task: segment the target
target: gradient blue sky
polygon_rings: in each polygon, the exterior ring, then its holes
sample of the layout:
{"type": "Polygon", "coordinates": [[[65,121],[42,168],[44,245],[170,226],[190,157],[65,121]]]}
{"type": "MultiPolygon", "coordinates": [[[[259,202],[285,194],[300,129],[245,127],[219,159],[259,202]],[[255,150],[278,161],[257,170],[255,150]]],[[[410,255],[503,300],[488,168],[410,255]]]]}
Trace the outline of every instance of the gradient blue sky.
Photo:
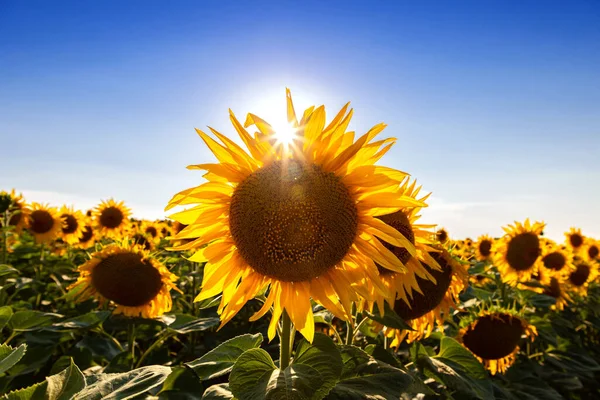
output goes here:
{"type": "Polygon", "coordinates": [[[22,190],[28,199],[87,208],[108,197],[126,201],[138,217],[164,217],[163,207],[175,192],[201,183],[200,172],[185,170],[186,165],[214,160],[192,128],[210,126],[233,135],[226,108],[231,107],[241,119],[247,111],[270,117],[285,113],[284,87],[290,86],[298,107],[325,103],[331,114],[349,100],[356,111],[351,127],[360,133],[382,120],[390,125],[384,133],[399,138],[396,146],[381,162],[410,173],[433,195],[422,219],[448,228],[452,236],[500,235],[502,225],[529,217],[547,221],[547,235],[558,240],[571,225],[582,227],[584,234],[600,237],[600,3],[596,1],[447,1],[341,2],[95,1],[0,1],[0,187],[22,190]]]}

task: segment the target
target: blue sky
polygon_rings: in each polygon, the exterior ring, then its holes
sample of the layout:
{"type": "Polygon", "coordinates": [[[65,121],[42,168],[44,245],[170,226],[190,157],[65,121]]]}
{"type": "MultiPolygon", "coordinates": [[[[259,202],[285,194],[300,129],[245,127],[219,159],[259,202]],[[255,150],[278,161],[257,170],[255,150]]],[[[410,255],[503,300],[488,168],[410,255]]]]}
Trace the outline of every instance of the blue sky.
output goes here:
{"type": "Polygon", "coordinates": [[[500,235],[500,226],[529,217],[547,221],[547,234],[558,240],[571,225],[582,227],[583,233],[600,237],[600,165],[600,3],[596,1],[501,1],[293,2],[141,1],[0,1],[0,187],[21,190],[32,200],[89,207],[108,197],[126,201],[138,217],[164,217],[163,207],[175,192],[201,183],[200,171],[187,171],[184,166],[213,160],[193,128],[209,125],[233,135],[226,111],[230,107],[242,119],[247,112],[278,117],[285,111],[284,87],[290,87],[299,107],[324,103],[331,115],[348,100],[356,111],[351,128],[361,133],[381,120],[389,125],[385,132],[399,141],[381,163],[409,172],[433,194],[429,208],[423,211],[423,220],[447,227],[453,236],[500,235]]]}

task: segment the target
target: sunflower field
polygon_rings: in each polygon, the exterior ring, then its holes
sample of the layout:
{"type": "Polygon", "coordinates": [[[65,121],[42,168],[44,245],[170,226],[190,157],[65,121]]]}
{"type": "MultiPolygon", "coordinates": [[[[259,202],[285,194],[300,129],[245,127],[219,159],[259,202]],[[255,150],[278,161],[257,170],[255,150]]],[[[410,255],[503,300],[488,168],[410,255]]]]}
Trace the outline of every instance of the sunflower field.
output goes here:
{"type": "Polygon", "coordinates": [[[600,242],[573,227],[559,243],[544,237],[544,222],[525,220],[505,226],[503,237],[456,238],[444,228],[418,222],[429,197],[408,173],[386,167],[383,158],[396,139],[379,137],[386,124],[378,124],[360,136],[347,129],[354,111],[347,104],[327,122],[324,106],[309,108],[298,115],[287,91],[288,132],[278,131],[258,116],[249,113],[243,123],[230,111],[235,139],[211,128],[197,133],[216,158],[187,168],[203,171],[203,183],[175,194],[165,207],[169,217],[158,221],[136,220],[125,203],[109,199],[90,210],[31,202],[9,187],[0,194],[0,333],[0,391],[5,399],[287,399],[600,399],[600,242]]]}

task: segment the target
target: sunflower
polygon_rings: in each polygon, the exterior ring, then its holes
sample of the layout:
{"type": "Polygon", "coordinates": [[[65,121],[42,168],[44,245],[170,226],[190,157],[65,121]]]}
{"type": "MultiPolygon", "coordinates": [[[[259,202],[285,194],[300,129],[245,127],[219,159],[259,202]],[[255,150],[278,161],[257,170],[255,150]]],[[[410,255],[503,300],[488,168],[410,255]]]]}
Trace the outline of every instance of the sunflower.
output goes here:
{"type": "Polygon", "coordinates": [[[568,275],[567,283],[571,292],[574,292],[582,296],[586,296],[589,284],[590,283],[596,280],[599,272],[597,266],[585,261],[578,257],[574,258],[575,269],[568,275]]]}
{"type": "Polygon", "coordinates": [[[386,337],[394,338],[390,347],[398,347],[406,337],[408,343],[428,337],[434,329],[436,322],[438,326],[443,326],[444,319],[448,317],[451,308],[455,308],[459,295],[468,284],[468,273],[465,266],[452,257],[445,249],[440,252],[429,253],[441,267],[441,271],[427,266],[428,272],[434,277],[435,281],[417,278],[419,287],[421,292],[414,293],[408,303],[402,300],[396,300],[394,310],[401,318],[410,324],[414,331],[391,329],[386,330],[386,337]]]}
{"type": "Polygon", "coordinates": [[[523,224],[515,221],[515,224],[503,228],[506,233],[502,238],[496,241],[493,248],[494,258],[494,262],[500,273],[504,281],[510,284],[529,281],[533,275],[537,274],[537,263],[541,254],[541,247],[539,235],[543,230],[546,225],[542,222],[531,223],[527,218],[523,224]]]}
{"type": "Polygon", "coordinates": [[[149,251],[154,249],[155,247],[155,243],[150,236],[142,233],[137,228],[137,233],[135,233],[131,236],[131,240],[134,244],[138,245],[144,249],[149,251]]]}
{"type": "Polygon", "coordinates": [[[475,244],[475,252],[477,260],[482,261],[486,261],[491,259],[492,255],[492,250],[494,243],[494,239],[487,235],[480,236],[475,244]]]}
{"type": "Polygon", "coordinates": [[[162,227],[160,222],[155,222],[143,220],[141,226],[139,230],[142,234],[146,235],[150,240],[156,243],[160,241],[161,237],[163,237],[161,230],[162,227]]]}
{"type": "Polygon", "coordinates": [[[388,168],[374,165],[391,147],[395,139],[373,140],[386,126],[380,123],[355,140],[354,133],[346,131],[353,112],[346,104],[327,126],[324,106],[308,108],[298,122],[289,90],[286,91],[288,118],[293,130],[293,139],[286,143],[263,119],[248,113],[244,127],[230,110],[230,119],[249,153],[234,142],[214,129],[209,128],[221,144],[202,131],[196,130],[220,163],[195,165],[188,168],[205,170],[208,182],[175,195],[168,204],[167,210],[180,205],[197,204],[192,208],[175,214],[170,217],[187,226],[175,236],[174,240],[193,239],[190,243],[177,246],[177,250],[196,249],[191,261],[206,261],[202,290],[196,300],[210,298],[222,292],[222,299],[218,310],[223,326],[255,295],[269,287],[265,304],[251,319],[256,320],[273,308],[268,334],[270,339],[274,338],[279,317],[285,310],[297,329],[311,342],[314,334],[314,323],[310,297],[344,320],[351,319],[351,303],[357,297],[351,288],[363,280],[371,280],[379,287],[377,269],[371,259],[385,268],[400,272],[407,270],[394,254],[383,245],[379,239],[407,250],[416,257],[415,247],[401,233],[376,217],[394,212],[405,207],[423,204],[399,193],[399,185],[408,174],[388,168]],[[245,129],[252,125],[259,129],[253,136],[245,129]]]}
{"type": "Polygon", "coordinates": [[[494,376],[497,372],[504,373],[514,362],[519,349],[519,343],[523,335],[532,338],[538,334],[534,326],[529,324],[524,317],[519,315],[516,311],[497,307],[481,310],[475,318],[465,318],[462,322],[463,327],[459,333],[458,339],[494,376]]]}
{"type": "Polygon", "coordinates": [[[56,208],[33,202],[35,203],[31,203],[31,212],[27,219],[27,228],[34,237],[36,243],[48,243],[55,239],[61,231],[64,222],[60,217],[56,208]]]}
{"type": "Polygon", "coordinates": [[[598,258],[600,254],[600,246],[599,242],[591,238],[586,238],[585,243],[585,255],[588,261],[592,262],[596,260],[598,260],[598,258]]]}
{"type": "Polygon", "coordinates": [[[10,204],[8,208],[9,216],[8,226],[14,226],[16,233],[20,233],[27,224],[28,217],[31,211],[27,204],[24,200],[22,194],[17,194],[13,188],[9,194],[3,191],[1,193],[6,194],[10,197],[10,204]]]}
{"type": "Polygon", "coordinates": [[[555,278],[561,283],[568,279],[570,273],[576,269],[572,262],[573,260],[573,255],[568,247],[564,246],[560,246],[548,240],[547,241],[545,246],[542,246],[541,262],[538,274],[538,280],[542,283],[546,285],[550,284],[551,279],[555,278]]]}
{"type": "Polygon", "coordinates": [[[61,219],[63,219],[62,233],[61,237],[64,242],[68,244],[74,244],[78,243],[83,233],[84,226],[83,224],[85,216],[79,211],[75,211],[72,207],[63,206],[60,210],[59,214],[61,219]]]}
{"type": "Polygon", "coordinates": [[[129,227],[130,222],[129,219],[130,210],[125,206],[123,201],[117,203],[112,198],[107,201],[103,201],[95,208],[94,215],[95,222],[101,236],[116,239],[121,238],[129,227]]]}
{"type": "Polygon", "coordinates": [[[569,232],[565,232],[566,244],[572,249],[574,254],[578,254],[583,248],[584,243],[586,238],[581,234],[581,229],[577,228],[571,227],[569,232]]]}
{"type": "Polygon", "coordinates": [[[94,225],[92,219],[86,216],[81,223],[82,227],[82,231],[77,243],[76,242],[76,246],[82,249],[87,249],[93,246],[96,241],[97,233],[94,229],[94,225]]]}
{"type": "Polygon", "coordinates": [[[441,228],[437,230],[436,234],[436,238],[438,242],[442,244],[446,243],[449,239],[449,235],[446,229],[445,228],[441,228]]]}
{"type": "Polygon", "coordinates": [[[175,283],[178,277],[170,272],[165,266],[155,259],[137,245],[129,245],[126,241],[120,244],[110,244],[101,251],[93,253],[90,260],[78,267],[79,275],[77,281],[68,288],[74,297],[76,301],[84,301],[91,297],[96,298],[102,305],[109,302],[116,306],[115,313],[132,317],[155,318],[171,310],[172,304],[170,289],[178,290],[175,283]]]}

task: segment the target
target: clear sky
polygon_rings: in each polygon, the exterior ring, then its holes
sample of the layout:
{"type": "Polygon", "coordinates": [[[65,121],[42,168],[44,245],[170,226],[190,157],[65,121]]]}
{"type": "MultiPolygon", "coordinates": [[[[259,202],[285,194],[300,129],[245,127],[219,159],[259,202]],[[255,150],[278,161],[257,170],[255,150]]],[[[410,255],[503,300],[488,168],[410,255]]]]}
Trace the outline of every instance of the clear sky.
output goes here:
{"type": "Polygon", "coordinates": [[[433,194],[429,208],[423,211],[423,220],[445,226],[454,237],[501,234],[500,226],[529,217],[547,221],[547,235],[558,240],[571,225],[582,227],[584,234],[600,236],[600,1],[591,1],[345,1],[259,2],[199,1],[0,1],[0,188],[16,188],[30,199],[87,208],[108,197],[126,201],[137,217],[164,217],[163,208],[175,192],[201,183],[200,171],[187,171],[185,166],[214,160],[193,128],[209,126],[233,135],[227,112],[229,106],[242,119],[248,111],[272,119],[285,113],[284,87],[290,87],[299,107],[325,103],[330,116],[349,100],[355,109],[353,129],[360,133],[382,120],[390,126],[383,132],[399,140],[381,163],[409,172],[433,194]]]}

